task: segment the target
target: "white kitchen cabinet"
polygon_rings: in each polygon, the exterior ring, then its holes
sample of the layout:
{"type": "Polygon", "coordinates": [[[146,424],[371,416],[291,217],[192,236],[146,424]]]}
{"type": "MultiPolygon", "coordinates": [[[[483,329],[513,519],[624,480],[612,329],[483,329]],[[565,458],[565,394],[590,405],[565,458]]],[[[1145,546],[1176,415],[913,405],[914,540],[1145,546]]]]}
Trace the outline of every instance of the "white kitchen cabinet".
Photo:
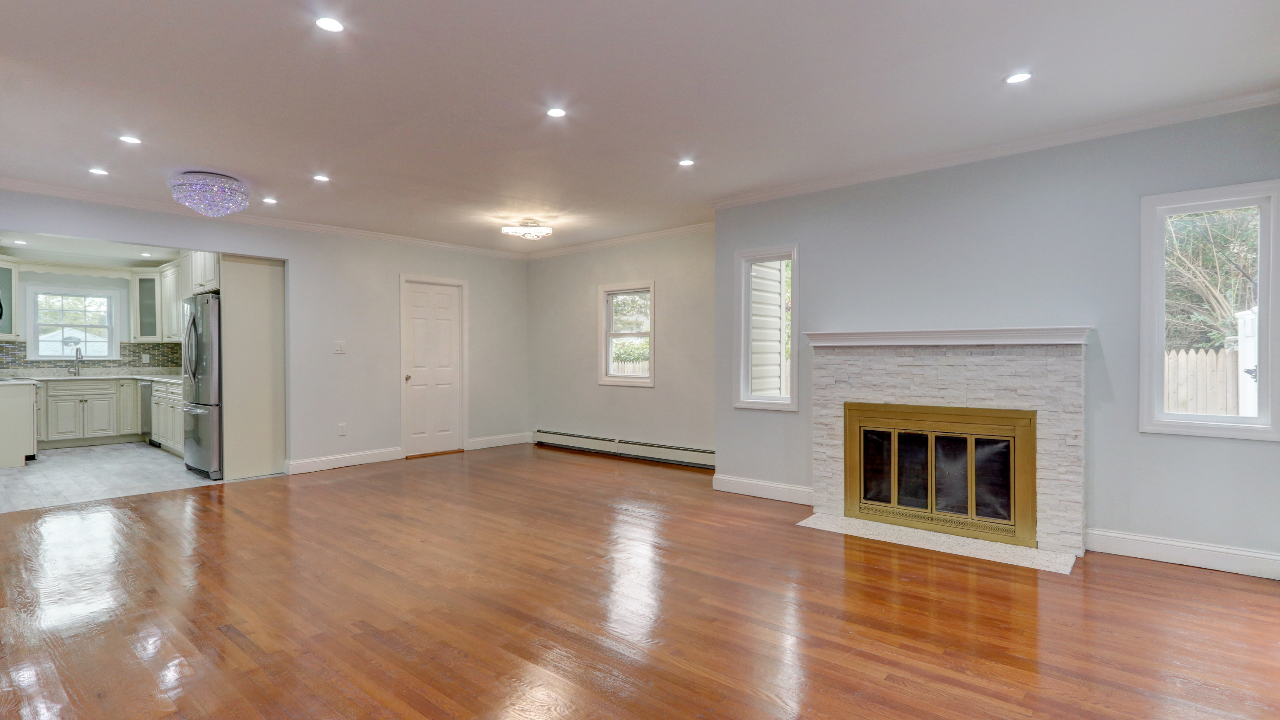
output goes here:
{"type": "Polygon", "coordinates": [[[26,464],[26,457],[36,455],[36,429],[37,385],[25,382],[0,382],[0,428],[4,428],[0,435],[0,468],[21,467],[26,464]]]}
{"type": "Polygon", "coordinates": [[[184,404],[181,397],[181,385],[174,383],[164,383],[156,382],[153,387],[152,404],[152,430],[151,439],[167,450],[181,456],[183,451],[184,433],[184,414],[182,410],[184,404]]]}
{"type": "Polygon", "coordinates": [[[140,419],[137,384],[137,380],[127,379],[117,380],[118,386],[116,397],[117,415],[116,432],[122,435],[136,434],[140,432],[140,419]]]}
{"type": "Polygon", "coordinates": [[[47,439],[52,440],[73,439],[83,437],[83,415],[81,397],[52,397],[48,399],[47,418],[47,439]]]}
{"type": "Polygon", "coordinates": [[[163,296],[160,273],[136,273],[132,279],[131,328],[133,342],[160,342],[162,337],[163,296]]]}
{"type": "Polygon", "coordinates": [[[180,342],[183,330],[181,307],[184,296],[180,287],[179,278],[179,269],[175,264],[163,268],[159,276],[161,290],[163,311],[162,336],[164,342],[180,342]]]}
{"type": "Polygon", "coordinates": [[[20,338],[19,329],[19,314],[17,305],[18,277],[17,264],[0,260],[0,340],[15,340],[20,338]]]}
{"type": "Polygon", "coordinates": [[[218,253],[199,251],[191,252],[192,260],[192,277],[193,293],[200,293],[218,290],[220,285],[220,257],[218,253]]]}
{"type": "Polygon", "coordinates": [[[84,437],[100,437],[116,435],[117,409],[117,397],[114,394],[110,395],[82,398],[84,437]]]}

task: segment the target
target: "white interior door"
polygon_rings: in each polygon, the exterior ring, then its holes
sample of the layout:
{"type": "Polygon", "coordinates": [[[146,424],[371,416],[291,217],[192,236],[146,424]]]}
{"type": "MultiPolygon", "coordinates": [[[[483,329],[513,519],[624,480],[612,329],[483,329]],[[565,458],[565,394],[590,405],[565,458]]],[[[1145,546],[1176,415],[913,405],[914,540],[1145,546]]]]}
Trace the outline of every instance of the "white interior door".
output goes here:
{"type": "Polygon", "coordinates": [[[402,405],[405,453],[410,456],[459,450],[463,447],[461,373],[462,341],[461,288],[457,286],[414,282],[405,282],[402,286],[402,405]]]}

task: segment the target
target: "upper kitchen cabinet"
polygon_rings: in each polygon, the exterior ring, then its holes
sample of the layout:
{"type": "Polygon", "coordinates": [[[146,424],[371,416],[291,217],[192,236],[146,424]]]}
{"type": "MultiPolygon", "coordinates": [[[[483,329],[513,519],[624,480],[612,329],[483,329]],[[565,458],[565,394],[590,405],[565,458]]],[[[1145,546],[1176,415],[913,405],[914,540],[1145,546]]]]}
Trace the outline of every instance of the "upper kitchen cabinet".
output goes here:
{"type": "Polygon", "coordinates": [[[0,340],[9,340],[18,339],[19,327],[17,321],[18,310],[17,305],[17,266],[12,263],[0,261],[0,340]]]}
{"type": "Polygon", "coordinates": [[[132,314],[131,321],[133,342],[158,342],[162,340],[163,323],[167,321],[163,311],[162,276],[156,273],[135,273],[132,279],[132,295],[135,300],[132,304],[132,314]]]}
{"type": "Polygon", "coordinates": [[[173,263],[162,267],[159,279],[162,302],[162,339],[166,342],[179,342],[183,331],[182,300],[190,293],[184,293],[180,279],[180,268],[173,263]]]}
{"type": "Polygon", "coordinates": [[[192,273],[192,289],[193,294],[203,293],[218,290],[220,286],[219,279],[220,279],[219,266],[220,258],[218,253],[194,251],[190,253],[192,273]]]}

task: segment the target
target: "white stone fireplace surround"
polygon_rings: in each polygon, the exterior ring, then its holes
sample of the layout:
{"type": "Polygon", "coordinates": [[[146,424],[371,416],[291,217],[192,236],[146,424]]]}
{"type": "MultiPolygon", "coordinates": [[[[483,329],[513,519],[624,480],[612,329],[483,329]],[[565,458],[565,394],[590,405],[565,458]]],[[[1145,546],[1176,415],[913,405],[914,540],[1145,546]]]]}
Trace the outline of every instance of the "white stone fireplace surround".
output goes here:
{"type": "Polygon", "coordinates": [[[805,333],[812,346],[813,498],[815,515],[803,525],[841,532],[1037,567],[1036,554],[1058,556],[1057,568],[1083,554],[1084,404],[1084,349],[1090,327],[1049,327],[969,330],[839,333],[805,333]],[[1036,410],[1037,550],[844,518],[844,402],[861,402],[1023,410],[1036,410]]]}

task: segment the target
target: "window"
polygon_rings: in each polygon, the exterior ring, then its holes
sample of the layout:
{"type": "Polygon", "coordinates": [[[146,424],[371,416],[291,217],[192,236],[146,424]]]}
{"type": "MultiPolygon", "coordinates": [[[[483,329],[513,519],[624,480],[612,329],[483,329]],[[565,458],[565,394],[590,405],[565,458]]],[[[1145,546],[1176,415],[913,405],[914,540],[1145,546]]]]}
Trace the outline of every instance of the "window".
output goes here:
{"type": "Polygon", "coordinates": [[[649,282],[600,287],[601,322],[599,371],[599,384],[653,387],[654,339],[654,283],[649,282]]]}
{"type": "Polygon", "coordinates": [[[1141,426],[1142,431],[1257,439],[1280,440],[1272,421],[1273,393],[1270,371],[1275,354],[1270,345],[1276,324],[1271,299],[1276,231],[1273,212],[1280,194],[1280,182],[1269,182],[1143,198],[1143,280],[1141,426]]]}
{"type": "Polygon", "coordinates": [[[737,253],[738,295],[737,313],[738,317],[737,356],[739,372],[739,389],[735,407],[794,411],[798,409],[796,388],[798,375],[794,354],[792,323],[795,307],[793,296],[793,274],[797,250],[795,246],[737,253]]]}
{"type": "Polygon", "coordinates": [[[28,360],[61,360],[74,358],[78,347],[85,360],[119,359],[119,335],[116,316],[123,300],[121,292],[112,290],[90,290],[80,291],[29,286],[27,290],[27,299],[33,331],[28,340],[28,360]]]}

